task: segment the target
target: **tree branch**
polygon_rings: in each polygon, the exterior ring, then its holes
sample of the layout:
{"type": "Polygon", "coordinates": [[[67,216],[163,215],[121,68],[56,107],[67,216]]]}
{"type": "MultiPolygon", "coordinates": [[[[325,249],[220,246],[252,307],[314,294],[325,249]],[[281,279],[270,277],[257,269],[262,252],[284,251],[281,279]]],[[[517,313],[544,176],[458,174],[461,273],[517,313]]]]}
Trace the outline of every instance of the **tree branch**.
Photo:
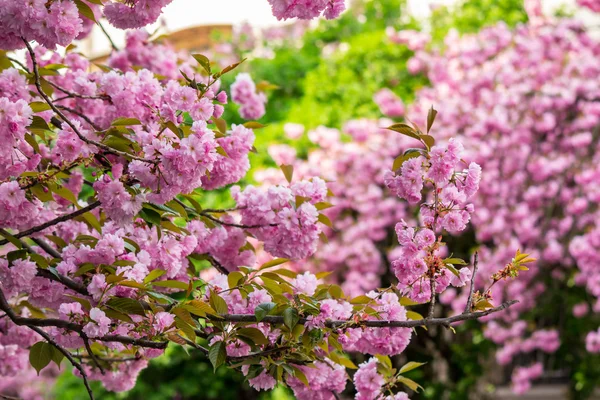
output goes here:
{"type": "MultiPolygon", "coordinates": [[[[450,317],[402,321],[378,320],[359,321],[347,320],[328,320],[323,324],[328,328],[352,328],[375,327],[381,328],[385,327],[390,328],[411,328],[423,326],[427,327],[432,326],[448,326],[454,323],[469,320],[474,320],[504,310],[519,302],[513,299],[498,306],[484,311],[465,313],[450,317]]],[[[207,316],[207,318],[215,321],[242,322],[252,322],[257,323],[255,315],[237,314],[227,314],[216,317],[207,316]]],[[[266,316],[259,322],[273,324],[284,324],[284,316],[266,316]]],[[[309,321],[305,318],[300,318],[298,323],[304,324],[309,321]]]]}
{"type": "MultiPolygon", "coordinates": [[[[31,235],[44,230],[59,223],[67,221],[77,217],[83,214],[96,208],[101,205],[100,201],[95,201],[97,202],[92,203],[85,207],[75,211],[69,214],[65,214],[54,219],[37,226],[21,232],[12,235],[16,238],[20,238],[31,235]]],[[[4,245],[10,242],[7,240],[0,241],[0,245],[4,245]]]]}
{"type": "Polygon", "coordinates": [[[474,266],[470,283],[470,289],[467,301],[465,308],[464,313],[467,313],[471,311],[472,305],[473,296],[474,292],[475,276],[477,272],[478,268],[478,252],[475,252],[474,257],[474,266]]]}

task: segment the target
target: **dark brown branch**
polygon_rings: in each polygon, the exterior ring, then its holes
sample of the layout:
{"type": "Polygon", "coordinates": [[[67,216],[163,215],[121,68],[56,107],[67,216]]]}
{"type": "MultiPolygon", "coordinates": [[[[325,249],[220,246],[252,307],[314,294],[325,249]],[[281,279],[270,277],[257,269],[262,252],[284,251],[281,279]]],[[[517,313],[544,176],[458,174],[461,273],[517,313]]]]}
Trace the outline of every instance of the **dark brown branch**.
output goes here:
{"type": "Polygon", "coordinates": [[[213,257],[212,256],[208,256],[207,260],[221,273],[225,275],[229,275],[229,271],[213,257]]]}
{"type": "Polygon", "coordinates": [[[478,268],[478,252],[475,252],[474,257],[474,266],[470,283],[470,289],[469,294],[465,308],[464,313],[467,313],[471,311],[474,292],[475,278],[478,268]]]}
{"type": "Polygon", "coordinates": [[[93,352],[90,345],[88,336],[83,332],[81,332],[80,335],[84,343],[85,348],[96,367],[100,370],[101,374],[104,375],[105,373],[104,369],[102,367],[99,363],[98,360],[93,352]]]}
{"type": "MultiPolygon", "coordinates": [[[[516,300],[512,300],[504,303],[498,306],[484,311],[460,314],[452,317],[402,321],[376,320],[360,321],[356,322],[351,320],[331,320],[325,321],[324,325],[328,328],[336,329],[339,328],[386,327],[390,328],[394,327],[411,328],[425,326],[425,327],[434,326],[448,326],[454,323],[469,320],[474,320],[504,310],[519,302],[516,300]]],[[[257,322],[255,315],[237,314],[226,314],[213,319],[216,321],[243,322],[257,322]]],[[[284,316],[267,316],[259,322],[274,324],[284,324],[284,316]]],[[[305,324],[308,320],[301,317],[298,323],[305,324]]]]}
{"type": "MultiPolygon", "coordinates": [[[[82,99],[95,100],[105,100],[109,101],[110,99],[111,98],[107,95],[94,95],[90,96],[88,95],[82,95],[68,90],[50,81],[47,81],[49,84],[61,92],[67,95],[66,97],[60,99],[61,101],[62,100],[73,97],[82,99]]],[[[54,99],[56,100],[54,101],[59,101],[59,99],[54,99]]]]}
{"type": "Polygon", "coordinates": [[[97,125],[88,117],[84,114],[72,108],[60,105],[57,105],[56,107],[76,115],[86,121],[91,127],[97,131],[101,131],[103,129],[97,125]]]}
{"type": "Polygon", "coordinates": [[[33,237],[34,238],[29,238],[48,254],[53,257],[57,258],[61,258],[61,254],[42,239],[33,237]]]}
{"type": "Polygon", "coordinates": [[[431,319],[435,316],[434,315],[436,300],[435,294],[436,286],[435,275],[433,273],[430,279],[430,291],[431,291],[429,307],[427,319],[431,319]]]}
{"type": "MultiPolygon", "coordinates": [[[[25,237],[44,230],[59,223],[67,221],[77,217],[100,206],[101,204],[98,200],[97,202],[92,203],[85,207],[75,211],[69,214],[65,214],[54,219],[37,226],[21,232],[17,233],[12,236],[19,238],[25,237]]],[[[0,245],[4,245],[10,242],[7,240],[0,241],[0,245]]]]}
{"type": "MultiPolygon", "coordinates": [[[[28,318],[17,316],[8,303],[1,289],[0,290],[0,310],[4,311],[14,323],[21,326],[36,327],[55,327],[75,332],[79,334],[83,333],[83,326],[59,319],[47,318],[42,319],[34,318],[28,318]]],[[[148,348],[161,349],[165,349],[169,342],[158,342],[144,339],[140,339],[118,335],[108,335],[91,339],[104,342],[115,342],[148,348]]]]}

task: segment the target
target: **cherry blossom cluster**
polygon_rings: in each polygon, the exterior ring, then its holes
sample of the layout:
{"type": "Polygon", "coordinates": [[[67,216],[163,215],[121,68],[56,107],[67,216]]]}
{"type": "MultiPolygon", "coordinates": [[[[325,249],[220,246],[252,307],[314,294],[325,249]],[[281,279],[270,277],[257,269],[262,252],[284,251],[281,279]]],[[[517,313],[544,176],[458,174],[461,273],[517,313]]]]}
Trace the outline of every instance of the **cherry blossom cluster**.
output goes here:
{"type": "Polygon", "coordinates": [[[600,12],[600,3],[596,0],[577,0],[577,2],[580,6],[585,7],[589,9],[594,12],[600,12]]]}
{"type": "Polygon", "coordinates": [[[316,18],[322,15],[329,19],[337,18],[345,9],[345,0],[268,0],[274,16],[280,20],[284,20],[293,18],[304,19],[311,19],[316,18]]]}
{"type": "MultiPolygon", "coordinates": [[[[494,299],[517,298],[520,302],[518,306],[502,316],[495,328],[488,327],[496,342],[502,344],[497,357],[505,365],[523,350],[520,345],[529,341],[517,338],[529,334],[536,338],[535,321],[526,330],[522,313],[533,308],[546,290],[543,277],[561,281],[573,271],[576,284],[586,288],[591,301],[578,305],[573,312],[579,314],[590,309],[600,311],[598,256],[598,181],[600,177],[598,167],[600,108],[600,84],[596,78],[599,69],[594,60],[600,53],[600,45],[579,22],[567,19],[538,19],[533,23],[518,26],[513,30],[502,24],[483,30],[478,34],[459,37],[452,31],[446,39],[443,51],[418,50],[409,64],[419,65],[413,70],[426,73],[432,86],[420,92],[408,113],[423,113],[432,104],[451,111],[441,116],[439,137],[458,137],[466,147],[464,159],[481,165],[485,172],[479,192],[470,200],[478,210],[472,217],[472,225],[480,243],[481,277],[493,271],[510,252],[509,248],[539,249],[534,255],[540,260],[517,281],[499,283],[490,290],[494,299]],[[497,335],[501,326],[510,334],[501,339],[497,335]]],[[[468,294],[451,291],[441,299],[458,311],[463,308],[468,294]]],[[[552,345],[540,350],[545,352],[557,349],[560,338],[551,340],[552,345]]],[[[541,9],[535,0],[528,5],[531,12],[541,9]]]]}
{"type": "Polygon", "coordinates": [[[379,91],[375,94],[373,99],[380,109],[383,114],[391,118],[402,117],[405,112],[405,107],[403,101],[394,93],[390,89],[384,88],[379,91]]]}
{"type": "Polygon", "coordinates": [[[381,375],[378,370],[378,366],[380,363],[377,358],[372,358],[367,361],[359,365],[359,368],[354,376],[354,383],[358,393],[357,392],[356,400],[374,400],[378,399],[385,400],[408,400],[408,396],[405,392],[401,392],[391,395],[385,395],[384,387],[386,383],[385,377],[381,375]]]}
{"type": "Polygon", "coordinates": [[[255,84],[250,75],[246,73],[242,73],[237,75],[235,82],[231,85],[231,92],[232,100],[241,106],[239,110],[241,116],[246,119],[260,119],[265,113],[265,104],[267,100],[266,95],[262,92],[258,92],[255,84]]]}
{"type": "Polygon", "coordinates": [[[327,195],[327,187],[325,182],[317,177],[309,181],[301,181],[293,184],[289,187],[275,186],[266,191],[250,186],[241,191],[237,188],[233,188],[232,195],[241,209],[242,223],[249,226],[258,226],[252,230],[256,237],[264,243],[265,250],[275,256],[297,260],[306,258],[315,252],[321,230],[317,225],[319,214],[316,204],[325,202],[327,195]]]}

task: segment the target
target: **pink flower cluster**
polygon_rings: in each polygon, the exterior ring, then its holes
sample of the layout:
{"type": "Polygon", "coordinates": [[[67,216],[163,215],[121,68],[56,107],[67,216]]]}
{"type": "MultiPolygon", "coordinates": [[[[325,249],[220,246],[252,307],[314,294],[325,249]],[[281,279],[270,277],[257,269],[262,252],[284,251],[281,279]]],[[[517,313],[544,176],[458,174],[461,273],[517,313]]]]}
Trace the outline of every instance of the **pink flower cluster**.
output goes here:
{"type": "Polygon", "coordinates": [[[293,18],[306,19],[312,19],[323,15],[328,19],[333,19],[338,17],[345,9],[345,0],[267,0],[271,6],[273,14],[280,20],[284,20],[293,18]]]}
{"type": "Polygon", "coordinates": [[[384,88],[379,91],[375,94],[373,98],[375,102],[379,107],[381,111],[384,115],[392,118],[401,117],[405,114],[405,107],[403,101],[393,92],[389,88],[384,88]]]}
{"type": "Polygon", "coordinates": [[[409,400],[408,395],[404,392],[399,392],[393,395],[389,395],[385,396],[382,392],[383,387],[385,383],[385,379],[377,370],[378,361],[376,358],[372,358],[360,364],[358,369],[354,376],[354,383],[357,391],[356,400],[409,400]]]}
{"type": "Polygon", "coordinates": [[[271,187],[266,191],[249,185],[242,191],[238,188],[232,188],[232,194],[241,210],[242,224],[255,227],[250,231],[260,240],[264,243],[265,250],[274,256],[297,260],[305,258],[313,254],[316,250],[318,239],[321,229],[318,223],[318,211],[314,204],[324,201],[327,195],[327,186],[321,178],[314,178],[310,181],[302,181],[292,184],[288,187],[281,186],[271,187]],[[304,199],[302,203],[298,203],[300,198],[304,199]]]}
{"type": "Polygon", "coordinates": [[[257,91],[256,85],[249,74],[245,73],[241,73],[236,76],[236,80],[231,87],[231,97],[233,101],[241,106],[239,110],[241,116],[245,119],[251,120],[260,119],[265,113],[265,104],[267,100],[266,95],[262,92],[257,91]]]}
{"type": "Polygon", "coordinates": [[[33,40],[49,48],[54,48],[58,45],[66,46],[78,36],[83,28],[81,19],[75,3],[69,0],[58,0],[51,2],[48,7],[45,0],[31,0],[23,2],[18,0],[1,0],[0,5],[0,25],[2,29],[0,36],[0,49],[12,50],[25,47],[22,38],[33,40]]]}
{"type": "Polygon", "coordinates": [[[405,30],[397,31],[390,27],[386,29],[387,38],[391,41],[398,44],[403,44],[407,46],[410,50],[415,51],[422,50],[428,45],[431,40],[431,36],[426,33],[413,30],[405,30]]]}
{"type": "Polygon", "coordinates": [[[42,203],[36,199],[29,201],[26,197],[25,191],[21,189],[17,182],[13,181],[12,182],[0,183],[0,228],[15,228],[20,229],[28,227],[34,222],[38,220],[38,217],[42,209],[42,203]]]}
{"type": "Polygon", "coordinates": [[[290,376],[286,381],[294,393],[295,397],[299,400],[310,400],[314,399],[323,400],[330,400],[335,399],[334,393],[339,394],[344,390],[348,378],[344,367],[325,358],[325,361],[317,361],[312,365],[315,367],[297,366],[305,375],[309,383],[308,387],[298,379],[290,376]]]}
{"type": "Polygon", "coordinates": [[[589,9],[594,12],[600,12],[600,2],[597,0],[577,0],[578,5],[585,7],[589,9]]]}
{"type": "MultiPolygon", "coordinates": [[[[396,355],[402,353],[409,344],[413,331],[409,328],[372,328],[358,329],[349,329],[348,341],[342,343],[347,351],[357,351],[361,353],[368,354],[396,355]]],[[[380,317],[370,316],[366,319],[371,320],[381,319],[395,321],[407,321],[406,310],[400,303],[398,296],[393,293],[384,293],[379,295],[372,291],[368,296],[376,299],[376,303],[373,307],[378,313],[380,317]]]]}
{"type": "Polygon", "coordinates": [[[585,342],[586,346],[586,350],[591,353],[600,353],[600,328],[596,331],[592,331],[587,334],[585,342]]]}
{"type": "Polygon", "coordinates": [[[162,12],[163,7],[171,3],[172,0],[128,0],[125,4],[115,1],[106,4],[104,8],[104,15],[112,25],[120,29],[127,29],[143,27],[156,21],[162,12]]]}
{"type": "Polygon", "coordinates": [[[522,394],[528,391],[531,387],[531,381],[537,379],[542,375],[543,371],[543,365],[540,363],[536,363],[532,365],[527,367],[520,367],[516,368],[512,375],[513,391],[518,394],[522,394]]]}

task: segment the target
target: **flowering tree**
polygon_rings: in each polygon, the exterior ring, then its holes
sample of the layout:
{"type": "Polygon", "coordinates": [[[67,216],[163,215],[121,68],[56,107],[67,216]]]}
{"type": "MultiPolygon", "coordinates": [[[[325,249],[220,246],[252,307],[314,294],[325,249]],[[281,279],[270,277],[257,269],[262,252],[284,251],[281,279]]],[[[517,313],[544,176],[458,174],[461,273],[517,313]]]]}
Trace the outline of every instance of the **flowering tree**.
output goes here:
{"type": "MultiPolygon", "coordinates": [[[[407,65],[411,72],[426,74],[432,86],[418,92],[415,104],[408,107],[407,115],[424,115],[431,104],[443,105],[442,122],[435,138],[446,141],[455,136],[467,143],[464,159],[484,166],[481,189],[471,200],[477,209],[471,225],[477,240],[462,247],[478,246],[483,276],[493,274],[499,262],[517,248],[534,248],[539,261],[518,282],[499,282],[490,290],[495,299],[519,299],[521,303],[506,313],[494,315],[483,335],[498,345],[497,362],[512,372],[513,389],[520,394],[531,386],[531,381],[549,372],[569,374],[577,392],[598,385],[597,354],[600,350],[598,283],[598,170],[597,166],[599,130],[597,62],[599,43],[577,20],[543,17],[539,2],[527,1],[530,22],[512,29],[503,24],[461,38],[454,32],[447,37],[442,50],[432,49],[427,36],[415,31],[388,31],[389,39],[416,52],[407,65]]],[[[336,229],[326,231],[329,243],[320,247],[311,260],[294,264],[298,270],[330,270],[347,293],[355,294],[375,288],[388,281],[388,267],[396,272],[399,264],[394,262],[402,250],[390,245],[394,226],[399,218],[413,222],[414,208],[398,202],[392,193],[410,193],[411,186],[384,174],[384,167],[411,144],[404,138],[379,129],[394,123],[388,120],[360,120],[349,121],[339,130],[321,127],[308,132],[309,139],[319,146],[304,160],[298,160],[292,147],[272,146],[269,152],[279,165],[292,163],[303,179],[319,175],[331,182],[336,208],[326,211],[336,229]]],[[[384,115],[397,118],[407,112],[401,100],[384,88],[373,97],[384,115]]],[[[469,290],[448,289],[439,300],[460,313],[467,302],[469,290]]],[[[259,173],[258,179],[270,184],[281,183],[281,178],[272,170],[259,173]]],[[[288,125],[288,136],[293,137],[303,134],[296,125],[288,125]]],[[[597,2],[580,1],[581,5],[597,11],[597,2]]],[[[397,159],[404,163],[410,152],[397,159]]],[[[454,236],[460,231],[449,229],[454,236]]]]}
{"type": "MultiPolygon", "coordinates": [[[[384,289],[345,292],[338,284],[321,282],[327,274],[297,273],[280,265],[313,256],[324,229],[333,225],[322,210],[337,208],[328,202],[329,186],[322,178],[293,179],[293,166],[281,165],[287,182],[263,188],[231,186],[230,192],[238,205],[231,209],[202,208],[202,194],[238,182],[248,170],[257,122],[229,126],[221,117],[229,96],[219,89],[219,78],[237,68],[237,63],[216,71],[206,56],[179,54],[165,47],[148,52],[143,33],[133,33],[126,49],[114,52],[106,65],[93,65],[70,44],[102,16],[118,28],[138,28],[156,20],[167,1],[104,2],[75,0],[29,1],[4,0],[0,2],[0,47],[6,50],[26,49],[26,63],[4,52],[0,53],[0,183],[0,311],[0,377],[14,376],[27,367],[27,360],[39,372],[53,362],[58,366],[66,357],[93,398],[88,380],[100,380],[109,391],[129,390],[149,359],[160,356],[170,342],[204,353],[216,369],[223,365],[240,370],[255,389],[271,389],[277,382],[290,386],[298,398],[332,398],[346,388],[347,368],[357,368],[345,355],[346,351],[375,355],[353,375],[359,399],[406,399],[399,387],[420,388],[403,374],[422,365],[413,361],[396,370],[387,357],[404,351],[417,327],[443,326],[483,317],[515,305],[514,299],[493,306],[491,295],[495,282],[516,276],[532,258],[520,252],[480,290],[475,290],[476,261],[472,272],[461,259],[443,256],[441,233],[463,231],[474,210],[470,200],[478,190],[481,170],[476,163],[464,164],[462,144],[451,139],[447,146],[436,145],[430,130],[438,112],[430,108],[424,132],[417,125],[393,124],[389,129],[393,135],[409,137],[418,147],[400,155],[383,178],[395,195],[419,206],[421,217],[408,223],[397,218],[396,231],[400,247],[391,268],[399,281],[384,289]],[[463,286],[470,281],[466,305],[457,315],[435,318],[436,295],[451,285],[463,286]],[[405,307],[429,302],[425,318],[405,307]],[[258,262],[255,246],[268,253],[268,261],[258,262]],[[65,54],[52,50],[66,45],[65,54]],[[212,269],[200,272],[207,263],[212,269]]],[[[271,2],[275,15],[281,18],[335,17],[343,10],[343,1],[271,2]]],[[[241,75],[232,88],[231,97],[243,106],[243,117],[258,118],[265,102],[248,76],[241,75]]],[[[331,132],[321,131],[320,138],[326,142],[331,132]]],[[[382,175],[391,165],[376,165],[382,175]]]]}

